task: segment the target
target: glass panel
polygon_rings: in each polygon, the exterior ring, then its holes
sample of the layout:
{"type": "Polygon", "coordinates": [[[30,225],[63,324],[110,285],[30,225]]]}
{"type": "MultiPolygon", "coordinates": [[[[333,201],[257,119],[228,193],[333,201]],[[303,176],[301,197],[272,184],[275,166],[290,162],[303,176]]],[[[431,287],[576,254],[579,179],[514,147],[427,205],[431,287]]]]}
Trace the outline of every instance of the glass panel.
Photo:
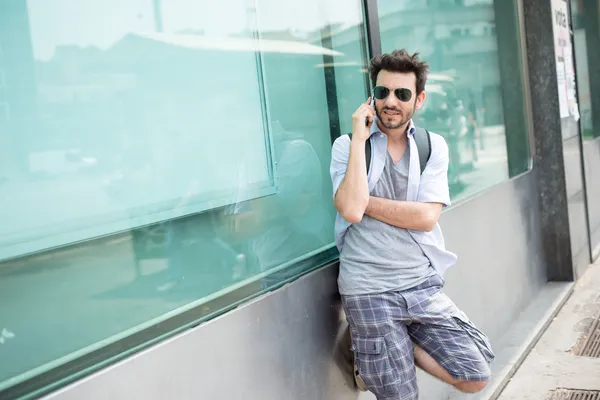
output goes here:
{"type": "Polygon", "coordinates": [[[600,117],[596,117],[593,112],[592,104],[600,99],[600,79],[597,74],[590,76],[590,66],[595,65],[593,62],[600,60],[596,50],[600,43],[599,20],[598,12],[599,8],[598,4],[595,2],[576,0],[570,0],[573,32],[573,43],[576,60],[576,68],[578,99],[579,112],[581,117],[580,124],[584,140],[591,140],[600,136],[600,129],[594,127],[594,119],[598,120],[600,117]],[[594,93],[595,97],[593,99],[591,94],[597,90],[592,90],[592,81],[598,88],[598,94],[594,93]]]}
{"type": "Polygon", "coordinates": [[[517,21],[514,2],[501,1],[503,8],[507,9],[501,19],[493,0],[435,1],[431,0],[411,1],[379,0],[378,5],[381,33],[382,52],[389,52],[398,48],[405,48],[410,52],[420,51],[421,58],[430,63],[430,73],[426,87],[427,97],[424,106],[415,116],[415,124],[444,136],[448,144],[450,155],[449,180],[452,200],[461,200],[529,169],[529,152],[521,78],[517,21]],[[507,125],[515,116],[520,127],[512,130],[512,135],[518,136],[508,148],[514,148],[513,161],[507,147],[507,125]],[[511,31],[502,37],[497,36],[497,27],[499,23],[510,26],[511,31]],[[502,68],[511,69],[510,81],[504,81],[502,68]],[[500,56],[501,51],[510,50],[510,60],[500,56]],[[507,96],[516,96],[516,106],[512,106],[507,96]],[[520,85],[512,91],[502,87],[506,85],[520,85]],[[507,105],[513,109],[507,110],[507,105]]]}
{"type": "MultiPolygon", "coordinates": [[[[0,350],[9,363],[0,363],[0,390],[76,359],[79,364],[69,370],[80,370],[122,352],[120,346],[106,347],[124,337],[130,348],[214,314],[337,257],[333,241],[334,211],[328,170],[332,138],[349,129],[350,115],[367,94],[361,2],[353,1],[230,0],[222,2],[194,0],[33,0],[0,2],[0,221],[0,303],[12,306],[0,308],[0,350]],[[97,349],[92,361],[84,356],[97,349]]],[[[52,381],[64,377],[64,368],[53,371],[52,381]]]]}
{"type": "Polygon", "coordinates": [[[592,259],[597,259],[600,254],[600,181],[597,177],[600,166],[600,68],[600,51],[600,3],[596,0],[570,0],[573,32],[573,43],[576,62],[576,70],[579,111],[581,115],[580,126],[584,142],[582,148],[584,163],[587,215],[591,247],[592,259]]]}
{"type": "MultiPolygon", "coordinates": [[[[13,187],[0,212],[0,220],[8,222],[0,225],[0,260],[191,214],[276,193],[271,162],[271,125],[263,114],[264,86],[259,79],[262,68],[261,54],[242,50],[255,42],[253,37],[234,39],[238,51],[222,52],[220,48],[231,44],[231,40],[176,32],[193,26],[167,6],[164,15],[164,32],[152,34],[152,10],[145,11],[142,2],[119,6],[115,2],[114,20],[100,30],[93,24],[103,17],[88,9],[87,2],[64,0],[51,5],[44,1],[32,0],[28,3],[32,53],[9,62],[34,64],[37,81],[23,82],[31,87],[30,96],[23,96],[24,110],[36,104],[36,115],[15,141],[20,166],[14,165],[22,183],[26,180],[38,182],[13,187]],[[236,107],[235,117],[227,122],[228,135],[202,134],[223,130],[223,120],[215,116],[227,114],[232,91],[241,107],[236,107]],[[64,16],[77,16],[65,30],[48,29],[64,16]],[[202,69],[221,72],[210,79],[195,76],[202,69]],[[36,207],[40,190],[44,193],[44,207],[36,207]],[[194,174],[198,175],[194,184],[188,179],[194,174]],[[146,13],[146,17],[135,17],[137,12],[146,13]],[[191,191],[184,205],[180,201],[191,191]]],[[[27,44],[17,41],[8,44],[4,52],[17,53],[27,44]]],[[[178,2],[176,10],[185,10],[178,2]]]]}

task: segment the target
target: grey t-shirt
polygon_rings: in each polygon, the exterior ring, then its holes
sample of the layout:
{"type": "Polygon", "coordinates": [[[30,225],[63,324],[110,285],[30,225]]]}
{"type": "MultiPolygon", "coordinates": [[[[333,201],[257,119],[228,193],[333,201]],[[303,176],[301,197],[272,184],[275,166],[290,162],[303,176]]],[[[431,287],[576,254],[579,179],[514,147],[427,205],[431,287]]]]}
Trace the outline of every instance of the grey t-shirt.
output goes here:
{"type": "MultiPolygon", "coordinates": [[[[354,295],[369,294],[403,290],[416,286],[435,273],[428,259],[406,229],[396,227],[365,215],[361,222],[350,226],[346,234],[344,246],[340,255],[340,270],[338,280],[339,291],[343,295],[354,295]]],[[[371,196],[406,201],[410,152],[408,145],[405,152],[399,163],[394,163],[391,156],[387,154],[384,170],[376,186],[372,192],[371,196]]]]}

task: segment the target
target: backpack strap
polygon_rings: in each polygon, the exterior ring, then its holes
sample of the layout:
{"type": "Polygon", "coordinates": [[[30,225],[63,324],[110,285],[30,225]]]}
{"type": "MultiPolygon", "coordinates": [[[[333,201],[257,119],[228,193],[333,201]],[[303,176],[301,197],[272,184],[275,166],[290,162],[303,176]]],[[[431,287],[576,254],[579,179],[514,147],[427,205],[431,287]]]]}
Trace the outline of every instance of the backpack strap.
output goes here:
{"type": "Polygon", "coordinates": [[[431,154],[431,140],[429,131],[422,128],[416,127],[413,135],[418,151],[420,167],[420,172],[422,174],[430,158],[431,154]]]}
{"type": "MultiPolygon", "coordinates": [[[[366,166],[366,170],[368,176],[371,162],[371,142],[370,137],[365,143],[365,152],[366,166]]],[[[348,133],[350,140],[352,140],[352,133],[348,133]]]]}

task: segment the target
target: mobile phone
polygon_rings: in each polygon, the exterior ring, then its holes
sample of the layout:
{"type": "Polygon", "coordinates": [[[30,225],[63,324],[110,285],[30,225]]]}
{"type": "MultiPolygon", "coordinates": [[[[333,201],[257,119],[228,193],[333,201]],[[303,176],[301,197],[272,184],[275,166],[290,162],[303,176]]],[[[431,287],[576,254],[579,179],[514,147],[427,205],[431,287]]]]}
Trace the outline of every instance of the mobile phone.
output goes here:
{"type": "MultiPolygon", "coordinates": [[[[371,107],[375,107],[375,104],[373,94],[371,94],[371,100],[370,105],[371,107]]],[[[365,126],[368,126],[369,125],[368,118],[365,118],[365,126]]],[[[373,123],[374,121],[375,116],[373,119],[373,123]]]]}

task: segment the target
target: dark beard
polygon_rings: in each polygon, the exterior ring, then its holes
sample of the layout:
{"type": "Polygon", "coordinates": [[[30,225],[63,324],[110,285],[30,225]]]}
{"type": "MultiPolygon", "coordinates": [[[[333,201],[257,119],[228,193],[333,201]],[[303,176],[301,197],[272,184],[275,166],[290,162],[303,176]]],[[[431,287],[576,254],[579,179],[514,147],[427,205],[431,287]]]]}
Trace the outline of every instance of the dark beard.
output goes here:
{"type": "MultiPolygon", "coordinates": [[[[392,124],[385,121],[382,117],[380,110],[376,109],[376,114],[380,122],[386,129],[390,129],[390,130],[399,128],[407,123],[411,119],[414,114],[414,108],[410,113],[406,118],[402,118],[400,122],[396,124],[392,124]]],[[[400,112],[402,117],[405,114],[400,110],[395,110],[400,112]]]]}

